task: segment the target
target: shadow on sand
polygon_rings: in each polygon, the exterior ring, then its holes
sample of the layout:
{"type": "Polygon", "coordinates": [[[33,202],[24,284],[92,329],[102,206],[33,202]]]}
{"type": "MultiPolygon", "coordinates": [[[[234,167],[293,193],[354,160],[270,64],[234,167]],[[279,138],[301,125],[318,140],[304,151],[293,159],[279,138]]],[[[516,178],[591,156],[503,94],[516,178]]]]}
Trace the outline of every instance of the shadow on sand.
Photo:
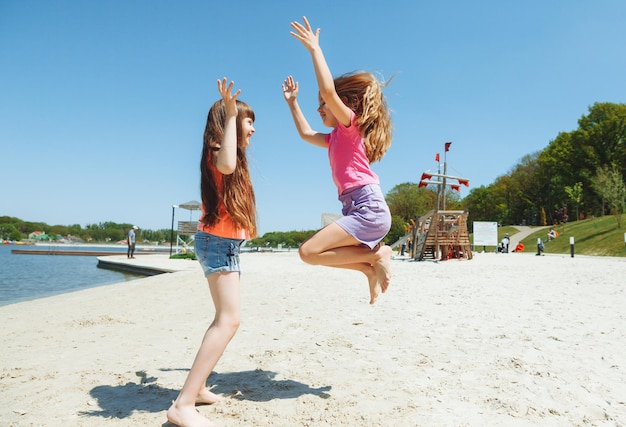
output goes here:
{"type": "MultiPolygon", "coordinates": [[[[158,378],[149,376],[144,371],[135,372],[139,379],[139,383],[131,382],[121,385],[102,385],[94,387],[90,392],[100,409],[80,412],[82,417],[95,417],[123,419],[129,417],[135,412],[148,412],[155,413],[165,411],[176,398],[179,390],[162,387],[156,384],[158,378]]],[[[258,402],[266,402],[275,399],[293,399],[303,395],[310,394],[324,399],[329,397],[330,386],[315,388],[293,380],[274,380],[278,373],[258,369],[248,371],[225,373],[212,372],[207,381],[207,385],[214,393],[240,400],[246,400],[258,402]]]]}

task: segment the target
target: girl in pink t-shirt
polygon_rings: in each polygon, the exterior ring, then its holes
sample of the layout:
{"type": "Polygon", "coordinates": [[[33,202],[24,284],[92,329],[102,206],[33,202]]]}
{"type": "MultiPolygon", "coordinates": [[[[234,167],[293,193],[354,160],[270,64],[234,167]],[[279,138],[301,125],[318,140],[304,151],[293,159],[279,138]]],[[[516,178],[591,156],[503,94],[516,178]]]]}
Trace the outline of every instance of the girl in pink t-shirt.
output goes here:
{"type": "Polygon", "coordinates": [[[389,231],[391,224],[391,216],[380,187],[378,176],[370,169],[370,163],[380,160],[391,144],[391,119],[382,90],[383,84],[370,73],[351,73],[333,79],[319,44],[319,28],[314,33],[307,19],[303,16],[303,23],[293,22],[291,35],[300,41],[311,54],[319,89],[319,111],[323,124],[334,129],[329,134],[313,131],[297,103],[298,83],[290,76],[283,82],[282,89],[300,137],[305,141],[328,150],[332,176],[337,187],[344,217],[321,230],[301,245],[299,252],[302,260],[310,264],[330,266],[361,271],[368,279],[370,294],[370,304],[374,303],[381,292],[385,292],[389,286],[391,274],[390,265],[392,251],[390,247],[380,243],[389,231]]]}

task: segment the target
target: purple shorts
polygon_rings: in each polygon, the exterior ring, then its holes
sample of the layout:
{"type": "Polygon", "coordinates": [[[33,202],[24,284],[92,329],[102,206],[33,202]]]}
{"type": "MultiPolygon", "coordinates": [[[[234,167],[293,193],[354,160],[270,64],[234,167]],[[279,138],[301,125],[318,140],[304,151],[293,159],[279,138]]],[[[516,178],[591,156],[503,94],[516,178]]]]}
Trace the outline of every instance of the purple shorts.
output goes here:
{"type": "Polygon", "coordinates": [[[386,236],[390,229],[391,225],[391,215],[387,204],[381,190],[380,186],[376,184],[370,184],[350,189],[339,196],[339,199],[342,203],[342,211],[343,217],[335,222],[339,226],[360,242],[366,245],[372,249],[386,236]]]}

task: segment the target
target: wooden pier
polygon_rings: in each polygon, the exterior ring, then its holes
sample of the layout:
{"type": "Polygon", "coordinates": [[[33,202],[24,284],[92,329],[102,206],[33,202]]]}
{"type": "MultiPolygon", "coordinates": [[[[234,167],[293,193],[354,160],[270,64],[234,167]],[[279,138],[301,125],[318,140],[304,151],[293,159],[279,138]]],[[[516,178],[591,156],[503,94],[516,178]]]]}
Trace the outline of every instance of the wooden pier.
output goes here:
{"type": "Polygon", "coordinates": [[[118,251],[120,252],[106,251],[96,251],[74,250],[41,249],[14,249],[10,251],[13,254],[43,255],[59,255],[82,256],[98,256],[119,255],[123,255],[127,252],[118,251]]]}

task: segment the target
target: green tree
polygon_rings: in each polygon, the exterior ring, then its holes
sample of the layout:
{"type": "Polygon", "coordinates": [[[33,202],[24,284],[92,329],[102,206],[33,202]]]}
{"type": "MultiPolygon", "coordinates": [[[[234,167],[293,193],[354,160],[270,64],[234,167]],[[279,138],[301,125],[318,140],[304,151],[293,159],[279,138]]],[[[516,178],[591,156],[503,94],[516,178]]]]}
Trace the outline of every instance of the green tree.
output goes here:
{"type": "Polygon", "coordinates": [[[435,208],[436,200],[436,193],[427,188],[419,188],[418,184],[407,182],[395,186],[386,194],[385,198],[391,212],[392,216],[395,215],[401,218],[405,221],[409,221],[427,213],[435,208]]]}
{"type": "Polygon", "coordinates": [[[621,168],[622,174],[626,171],[626,104],[602,103],[596,103],[589,108],[589,113],[578,120],[579,129],[584,135],[583,142],[588,148],[587,152],[590,156],[589,161],[594,171],[598,168],[604,166],[614,164],[621,168]]]}
{"type": "Polygon", "coordinates": [[[615,164],[610,167],[608,166],[601,167],[592,181],[592,185],[596,192],[604,199],[611,209],[615,216],[617,223],[617,228],[621,229],[621,217],[626,207],[626,185],[619,169],[615,164]]]}
{"type": "Polygon", "coordinates": [[[574,205],[576,209],[576,220],[580,219],[579,218],[579,207],[582,199],[583,193],[583,186],[582,182],[577,182],[573,187],[565,186],[564,189],[567,194],[574,205]]]}
{"type": "Polygon", "coordinates": [[[541,183],[542,193],[539,203],[546,211],[548,224],[552,224],[556,223],[554,212],[566,202],[567,196],[564,190],[565,183],[578,182],[579,180],[575,173],[576,167],[570,166],[581,155],[576,155],[572,143],[572,135],[568,132],[562,132],[538,155],[539,171],[539,175],[541,183]]]}
{"type": "Polygon", "coordinates": [[[445,195],[446,201],[446,210],[463,210],[463,204],[460,196],[458,192],[453,190],[448,190],[445,195]]]}
{"type": "Polygon", "coordinates": [[[464,200],[465,209],[468,211],[468,222],[481,221],[500,221],[497,214],[496,203],[492,194],[491,187],[480,186],[471,190],[464,200]]]}
{"type": "Polygon", "coordinates": [[[392,221],[390,230],[384,240],[387,245],[392,245],[402,237],[406,235],[406,226],[407,222],[401,217],[397,215],[392,215],[392,221]]]}
{"type": "Polygon", "coordinates": [[[276,248],[279,244],[286,248],[298,248],[303,242],[314,234],[315,234],[316,230],[309,230],[307,231],[270,232],[266,233],[262,236],[254,239],[247,243],[247,246],[254,247],[269,247],[276,248]]]}
{"type": "Polygon", "coordinates": [[[539,176],[539,165],[538,160],[539,152],[524,156],[508,175],[508,179],[506,182],[506,191],[504,192],[506,205],[506,218],[501,221],[511,224],[519,224],[523,223],[536,224],[538,221],[538,215],[540,210],[542,193],[541,186],[541,180],[539,176]]]}
{"type": "Polygon", "coordinates": [[[5,240],[17,241],[22,240],[22,233],[17,229],[13,223],[6,222],[4,223],[0,223],[0,241],[5,240]]]}

